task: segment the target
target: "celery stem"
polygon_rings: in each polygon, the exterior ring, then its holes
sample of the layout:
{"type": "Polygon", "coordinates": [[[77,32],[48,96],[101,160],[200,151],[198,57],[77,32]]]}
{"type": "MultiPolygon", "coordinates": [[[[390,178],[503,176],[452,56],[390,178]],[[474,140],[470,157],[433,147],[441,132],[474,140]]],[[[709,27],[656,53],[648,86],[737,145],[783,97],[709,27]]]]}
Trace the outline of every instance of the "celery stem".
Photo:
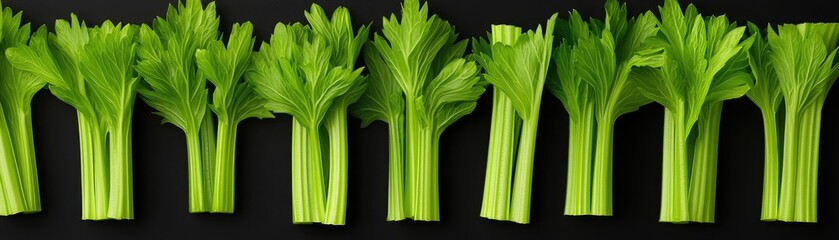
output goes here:
{"type": "Polygon", "coordinates": [[[214,165],[215,172],[209,172],[206,174],[214,174],[212,188],[212,212],[217,213],[233,213],[235,204],[235,153],[236,145],[237,123],[227,119],[219,119],[218,124],[217,145],[216,159],[214,165]]]}
{"type": "Polygon", "coordinates": [[[521,133],[515,172],[510,214],[510,220],[517,223],[529,223],[530,213],[530,199],[532,184],[533,167],[538,120],[538,100],[534,112],[528,119],[524,119],[521,133]]]}
{"type": "Polygon", "coordinates": [[[326,214],[323,224],[340,225],[345,225],[348,181],[348,159],[346,106],[340,106],[335,108],[328,114],[332,114],[331,119],[328,123],[327,130],[329,134],[329,143],[330,147],[329,152],[329,170],[328,189],[326,209],[326,214]]]}
{"type": "Polygon", "coordinates": [[[307,223],[316,222],[318,217],[313,214],[312,209],[312,198],[310,186],[311,176],[308,170],[310,164],[308,146],[307,129],[299,122],[297,118],[294,118],[292,128],[292,139],[291,173],[292,195],[292,215],[294,223],[307,223]]]}
{"type": "Polygon", "coordinates": [[[597,122],[597,131],[594,160],[593,183],[591,197],[591,214],[599,216],[612,216],[612,167],[613,163],[612,159],[613,143],[613,130],[614,122],[612,116],[605,116],[599,118],[597,122]]]}
{"type": "Polygon", "coordinates": [[[411,207],[406,208],[406,217],[412,218],[416,215],[416,211],[419,207],[418,198],[420,190],[418,184],[418,179],[419,175],[418,170],[418,162],[419,160],[417,154],[422,149],[418,147],[419,143],[421,128],[419,121],[419,116],[416,109],[416,99],[411,95],[406,92],[405,96],[406,106],[406,131],[405,140],[406,147],[406,179],[405,190],[407,193],[405,200],[406,200],[406,204],[411,207]]]}
{"type": "Polygon", "coordinates": [[[411,206],[406,204],[405,164],[404,129],[404,115],[400,114],[392,118],[392,122],[389,123],[389,160],[388,203],[388,210],[387,221],[393,221],[404,220],[406,217],[405,211],[411,206]]]}
{"type": "Polygon", "coordinates": [[[509,220],[509,214],[510,192],[512,181],[512,167],[515,160],[517,131],[520,124],[510,99],[499,90],[494,90],[493,94],[493,107],[489,148],[484,193],[483,197],[485,202],[482,205],[481,216],[486,218],[500,220],[509,220]]]}
{"type": "Polygon", "coordinates": [[[772,221],[777,220],[778,216],[779,164],[779,152],[780,146],[778,142],[777,122],[775,112],[771,111],[763,111],[764,136],[765,144],[764,148],[765,152],[764,175],[761,220],[766,221],[772,221]]]}
{"type": "Polygon", "coordinates": [[[34,146],[31,118],[31,111],[28,104],[16,104],[14,116],[8,119],[9,126],[12,130],[11,134],[15,150],[15,156],[19,164],[20,172],[24,193],[24,197],[26,201],[26,212],[37,212],[41,210],[39,187],[37,169],[34,146]]]}
{"type": "Polygon", "coordinates": [[[715,214],[715,197],[719,134],[720,121],[722,109],[722,102],[712,103],[705,106],[698,121],[698,134],[694,146],[694,152],[692,164],[690,168],[689,203],[689,208],[691,216],[691,221],[700,222],[713,223],[715,214]]]}
{"type": "Polygon", "coordinates": [[[325,190],[324,186],[325,178],[323,168],[322,153],[320,134],[318,123],[312,120],[306,128],[308,132],[307,140],[308,140],[309,163],[307,167],[310,172],[310,193],[312,197],[312,202],[313,214],[315,222],[322,222],[325,211],[325,190]]]}
{"type": "Polygon", "coordinates": [[[689,221],[687,197],[688,193],[687,170],[687,140],[688,130],[685,124],[685,114],[684,109],[677,109],[673,112],[666,108],[665,115],[665,133],[664,154],[662,182],[662,197],[660,218],[659,221],[681,223],[689,221]]]}
{"type": "MultiPolygon", "coordinates": [[[[794,209],[796,189],[795,188],[796,174],[799,140],[800,140],[799,131],[800,112],[798,111],[798,107],[793,104],[787,104],[784,131],[784,143],[781,182],[781,192],[779,202],[778,219],[784,221],[794,221],[794,209]]],[[[790,103],[795,101],[788,100],[790,103]]]]}
{"type": "Polygon", "coordinates": [[[82,220],[88,220],[95,219],[96,194],[94,183],[94,170],[93,161],[94,157],[93,144],[93,136],[90,127],[90,123],[81,112],[77,112],[77,116],[79,132],[79,136],[81,172],[81,190],[82,212],[82,220]]]}
{"type": "Polygon", "coordinates": [[[824,103],[823,99],[816,101],[802,111],[802,118],[800,123],[801,139],[799,153],[798,171],[796,183],[796,196],[795,221],[800,222],[817,222],[817,190],[819,150],[821,118],[821,114],[824,103]]]}
{"type": "Polygon", "coordinates": [[[433,154],[435,153],[432,128],[430,127],[420,127],[415,143],[418,151],[416,157],[416,169],[417,178],[416,185],[417,195],[413,196],[416,198],[414,213],[414,220],[423,221],[439,221],[439,212],[437,194],[437,188],[435,184],[436,171],[433,154]]]}
{"type": "Polygon", "coordinates": [[[110,192],[110,172],[109,151],[107,147],[107,131],[101,126],[100,122],[95,119],[88,119],[90,124],[88,129],[92,138],[93,158],[93,179],[95,199],[93,220],[99,220],[108,218],[110,192]]]}
{"type": "Polygon", "coordinates": [[[14,153],[14,149],[6,119],[2,107],[0,107],[0,198],[4,199],[4,205],[0,210],[5,210],[0,213],[0,215],[9,215],[26,211],[26,202],[23,194],[24,192],[21,179],[19,175],[19,167],[14,153]]]}
{"type": "Polygon", "coordinates": [[[204,174],[209,174],[211,173],[202,171],[204,170],[201,158],[202,154],[200,137],[196,127],[196,130],[185,131],[187,139],[188,159],[189,185],[189,212],[193,213],[202,212],[208,212],[211,205],[210,193],[211,185],[206,185],[204,174]]]}
{"type": "MultiPolygon", "coordinates": [[[[112,127],[109,135],[110,139],[110,176],[109,183],[110,187],[109,191],[110,201],[108,205],[108,218],[117,219],[133,219],[133,202],[132,159],[131,122],[132,112],[130,107],[117,119],[116,125],[112,127]]],[[[133,104],[128,106],[133,107],[133,104]]]]}

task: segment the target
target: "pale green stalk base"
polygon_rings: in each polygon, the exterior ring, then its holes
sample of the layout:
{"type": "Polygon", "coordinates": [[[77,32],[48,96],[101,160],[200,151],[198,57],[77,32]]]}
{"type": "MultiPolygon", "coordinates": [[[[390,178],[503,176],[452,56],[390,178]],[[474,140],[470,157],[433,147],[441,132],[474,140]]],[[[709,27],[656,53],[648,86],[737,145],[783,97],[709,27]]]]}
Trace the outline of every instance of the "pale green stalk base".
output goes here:
{"type": "Polygon", "coordinates": [[[818,172],[821,118],[824,101],[818,101],[812,106],[805,109],[802,121],[802,140],[806,143],[801,145],[799,160],[804,160],[799,162],[798,171],[799,178],[796,185],[796,199],[795,222],[817,222],[817,194],[818,172]]]}
{"type": "MultiPolygon", "coordinates": [[[[795,206],[794,199],[796,193],[795,182],[797,178],[798,156],[798,147],[802,139],[799,137],[800,128],[799,124],[801,113],[796,105],[788,103],[786,107],[786,115],[785,117],[783,155],[780,195],[778,209],[778,220],[785,221],[793,221],[795,206]]],[[[795,102],[791,100],[786,100],[789,102],[795,102]]]]}
{"type": "Polygon", "coordinates": [[[684,125],[685,119],[685,113],[684,109],[677,109],[674,111],[665,108],[663,155],[663,164],[661,206],[660,216],[659,221],[664,222],[684,223],[690,221],[688,207],[688,199],[687,146],[686,146],[688,131],[684,125]]]}
{"type": "Polygon", "coordinates": [[[529,223],[530,213],[530,199],[532,184],[533,167],[538,120],[539,101],[534,104],[534,112],[529,119],[524,119],[523,122],[514,178],[513,189],[510,213],[510,220],[514,222],[524,224],[529,223]]]}
{"type": "Polygon", "coordinates": [[[25,191],[21,183],[18,164],[16,160],[8,126],[2,107],[0,107],[0,159],[0,187],[0,206],[0,215],[10,215],[26,211],[26,201],[24,195],[25,191]]]}
{"type": "Polygon", "coordinates": [[[23,187],[23,192],[26,203],[26,208],[23,213],[39,212],[41,210],[39,186],[34,146],[31,117],[31,111],[28,104],[16,104],[15,110],[9,118],[7,118],[11,135],[15,150],[15,157],[18,162],[20,170],[21,183],[23,187]]]}
{"type": "Polygon", "coordinates": [[[416,99],[413,95],[405,94],[406,108],[406,129],[405,142],[406,146],[405,169],[405,189],[406,193],[405,202],[407,206],[405,216],[414,219],[417,214],[418,205],[423,203],[419,202],[424,199],[419,198],[419,191],[418,187],[419,175],[418,171],[419,151],[423,150],[423,146],[419,146],[421,141],[420,140],[421,129],[419,121],[419,116],[416,109],[416,99]]]}
{"type": "Polygon", "coordinates": [[[109,156],[109,152],[107,148],[107,133],[100,125],[96,118],[91,118],[85,117],[83,113],[78,113],[78,119],[81,155],[82,197],[82,220],[103,220],[108,219],[108,212],[110,201],[110,177],[108,173],[110,167],[107,160],[109,156]]]}
{"type": "Polygon", "coordinates": [[[599,117],[596,131],[597,135],[595,139],[594,168],[592,180],[591,205],[591,215],[600,216],[612,216],[612,185],[613,163],[612,159],[613,145],[613,133],[614,121],[611,116],[599,117]]]}
{"type": "Polygon", "coordinates": [[[406,165],[406,179],[408,180],[406,184],[406,190],[408,194],[405,199],[409,207],[405,217],[418,221],[439,221],[439,209],[438,188],[436,184],[437,169],[436,168],[436,152],[434,134],[435,134],[431,126],[422,127],[420,120],[420,116],[417,110],[417,101],[412,95],[406,94],[406,123],[407,128],[406,141],[407,146],[406,165]]]}
{"type": "MultiPolygon", "coordinates": [[[[529,120],[524,120],[517,115],[512,102],[505,93],[495,87],[493,90],[493,110],[484,194],[481,216],[489,219],[513,221],[519,223],[529,223],[531,185],[536,131],[543,81],[538,84],[538,91],[533,100],[534,108],[529,120]]],[[[514,45],[521,34],[521,28],[510,25],[493,25],[491,42],[509,45],[514,45]]]]}
{"type": "Polygon", "coordinates": [[[578,216],[591,214],[592,188],[592,160],[593,154],[592,149],[594,138],[595,125],[594,110],[594,105],[590,101],[582,110],[578,120],[569,119],[568,171],[565,208],[565,215],[578,216]]]}
{"type": "Polygon", "coordinates": [[[335,108],[328,114],[332,114],[327,122],[327,131],[329,135],[329,168],[328,189],[326,207],[326,215],[323,220],[323,224],[336,225],[344,225],[345,223],[347,200],[348,176],[348,158],[346,106],[340,106],[335,108]]]}
{"type": "Polygon", "coordinates": [[[111,178],[109,173],[110,165],[108,160],[110,151],[107,146],[107,131],[105,131],[98,121],[88,119],[89,123],[87,128],[89,132],[88,135],[91,139],[93,162],[92,166],[93,172],[93,185],[95,198],[95,202],[93,206],[93,218],[90,220],[103,220],[108,218],[108,211],[110,203],[110,186],[111,178]]]}
{"type": "Polygon", "coordinates": [[[413,219],[419,221],[439,221],[439,200],[437,196],[438,189],[435,178],[437,175],[436,162],[436,157],[433,155],[436,154],[436,150],[434,134],[430,127],[421,128],[417,137],[413,143],[416,144],[417,153],[415,161],[415,180],[414,190],[416,191],[413,212],[414,214],[413,219]]]}
{"type": "Polygon", "coordinates": [[[404,135],[404,119],[403,115],[397,115],[389,124],[389,150],[388,195],[388,208],[387,221],[394,221],[403,220],[407,217],[405,213],[410,206],[406,203],[405,178],[405,149],[404,144],[405,140],[404,135]]]}
{"type": "Polygon", "coordinates": [[[96,200],[95,206],[96,220],[105,219],[107,218],[107,212],[109,207],[110,187],[111,178],[109,173],[110,163],[108,160],[110,152],[107,143],[107,131],[101,126],[99,122],[94,121],[89,128],[91,131],[94,161],[93,165],[94,173],[93,177],[94,181],[96,200]]]}
{"type": "Polygon", "coordinates": [[[96,202],[96,191],[94,185],[94,163],[93,138],[91,134],[91,130],[88,122],[81,112],[77,112],[77,117],[79,133],[80,157],[81,187],[82,217],[83,220],[94,219],[96,218],[95,210],[96,202]]]}
{"type": "Polygon", "coordinates": [[[778,220],[792,222],[817,222],[817,191],[818,169],[818,156],[820,137],[821,115],[824,102],[822,98],[822,102],[818,100],[796,112],[794,107],[788,109],[784,130],[784,156],[782,168],[780,196],[778,220]],[[797,145],[786,146],[793,141],[797,145]]]}
{"type": "Polygon", "coordinates": [[[787,105],[784,126],[784,138],[783,161],[781,165],[781,183],[780,196],[777,209],[777,219],[768,219],[789,222],[817,222],[817,204],[819,143],[821,124],[821,112],[824,105],[824,101],[815,100],[812,104],[799,109],[795,106],[787,105]]]}
{"type": "Polygon", "coordinates": [[[306,139],[308,140],[309,162],[308,168],[311,173],[311,184],[309,192],[312,196],[314,212],[318,217],[318,222],[322,222],[325,211],[325,179],[323,159],[323,153],[321,137],[318,125],[316,122],[311,122],[308,126],[315,126],[307,128],[307,135],[306,139]]]}
{"type": "Polygon", "coordinates": [[[690,203],[689,208],[691,221],[707,223],[713,223],[715,214],[715,202],[718,148],[720,120],[722,109],[722,102],[716,102],[705,106],[698,120],[698,133],[694,142],[692,164],[690,168],[690,172],[689,199],[690,203]]]}
{"type": "Polygon", "coordinates": [[[233,213],[235,204],[235,145],[237,130],[237,124],[228,119],[218,119],[218,136],[212,112],[208,110],[198,126],[192,130],[184,130],[187,137],[189,176],[189,213],[196,213],[208,212],[215,213],[233,213]]]}
{"type": "Polygon", "coordinates": [[[236,144],[237,124],[227,119],[219,119],[218,126],[217,144],[216,151],[217,149],[214,171],[212,190],[212,207],[211,212],[216,213],[233,213],[235,204],[234,202],[235,196],[235,154],[236,144]]]}
{"type": "MultiPolygon", "coordinates": [[[[324,179],[320,136],[319,129],[315,127],[308,128],[303,125],[296,119],[294,119],[293,127],[292,152],[292,187],[293,223],[307,223],[322,222],[325,210],[325,200],[324,179]]],[[[317,126],[317,123],[310,123],[310,126],[317,126]]]]}
{"type": "Polygon", "coordinates": [[[118,119],[119,125],[111,129],[109,136],[110,138],[110,159],[109,163],[110,167],[109,177],[110,189],[109,191],[108,218],[115,219],[133,219],[133,199],[132,162],[131,119],[132,112],[130,110],[118,119]]]}
{"type": "Polygon", "coordinates": [[[291,168],[292,196],[292,209],[293,223],[307,223],[320,222],[322,213],[317,212],[317,205],[313,191],[315,179],[313,179],[313,174],[311,168],[310,154],[312,154],[309,147],[310,143],[308,129],[305,127],[295,118],[292,127],[292,164],[291,168]]]}
{"type": "Polygon", "coordinates": [[[439,144],[442,132],[436,132],[432,133],[428,159],[430,163],[429,162],[430,177],[429,192],[431,196],[429,198],[431,207],[430,211],[432,214],[431,220],[436,221],[440,221],[439,198],[439,144]]]}
{"type": "Polygon", "coordinates": [[[487,162],[487,168],[484,188],[483,201],[480,216],[486,218],[497,220],[509,220],[510,197],[512,180],[512,171],[515,159],[517,138],[519,135],[520,122],[510,99],[506,97],[502,91],[494,90],[493,95],[493,106],[487,162]]]}
{"type": "Polygon", "coordinates": [[[775,113],[767,110],[762,110],[762,115],[764,127],[765,157],[762,202],[761,220],[766,221],[775,221],[778,217],[779,179],[779,154],[780,146],[778,143],[778,127],[775,113]]]}
{"type": "Polygon", "coordinates": [[[0,217],[20,213],[28,213],[39,212],[41,209],[39,188],[31,121],[31,112],[28,104],[16,102],[5,102],[0,110],[0,123],[2,123],[0,133],[3,142],[0,145],[0,154],[3,158],[0,162],[0,183],[0,217]],[[13,111],[2,111],[5,109],[13,109],[13,111]]]}
{"type": "Polygon", "coordinates": [[[205,174],[210,174],[210,172],[204,172],[204,163],[202,160],[202,152],[200,136],[197,131],[193,133],[193,131],[185,131],[187,139],[188,159],[189,191],[189,213],[209,212],[211,204],[211,185],[206,185],[205,174]]]}
{"type": "MultiPolygon", "coordinates": [[[[199,131],[201,156],[201,166],[203,179],[202,179],[204,187],[209,189],[204,190],[207,195],[204,197],[208,199],[212,197],[212,187],[214,182],[213,178],[216,156],[216,138],[214,116],[210,108],[208,107],[203,118],[202,119],[199,131]]],[[[207,208],[211,208],[211,203],[207,202],[207,208]]]]}
{"type": "Polygon", "coordinates": [[[662,200],[660,222],[682,223],[693,222],[714,223],[718,144],[719,136],[719,127],[722,108],[722,102],[708,104],[703,108],[697,121],[697,135],[690,135],[691,128],[685,125],[686,117],[681,108],[674,111],[665,108],[664,153],[662,188],[662,200]]]}

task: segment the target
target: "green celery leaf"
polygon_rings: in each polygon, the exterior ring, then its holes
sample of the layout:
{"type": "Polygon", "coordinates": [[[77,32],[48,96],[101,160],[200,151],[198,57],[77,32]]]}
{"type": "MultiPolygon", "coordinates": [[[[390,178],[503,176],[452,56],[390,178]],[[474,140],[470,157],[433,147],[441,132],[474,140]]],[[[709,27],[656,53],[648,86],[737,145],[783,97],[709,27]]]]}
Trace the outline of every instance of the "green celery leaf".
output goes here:
{"type": "Polygon", "coordinates": [[[551,93],[558,98],[559,98],[572,120],[577,121],[583,113],[582,108],[590,102],[593,94],[591,87],[583,80],[580,74],[576,70],[577,66],[577,62],[574,57],[574,47],[577,43],[577,39],[590,35],[589,26],[582,18],[577,11],[572,11],[570,15],[570,19],[566,21],[561,21],[558,28],[562,39],[558,46],[553,51],[552,59],[555,65],[554,69],[555,73],[548,78],[546,84],[551,93]]]}
{"type": "Polygon", "coordinates": [[[47,38],[44,33],[36,34],[31,41],[29,46],[21,46],[7,50],[6,56],[11,64],[16,68],[30,73],[47,82],[52,93],[61,100],[75,108],[80,112],[89,117],[95,117],[96,113],[90,97],[86,91],[84,81],[79,70],[79,56],[83,47],[89,41],[88,29],[84,23],[79,21],[75,15],[71,14],[70,21],[60,19],[55,21],[55,33],[50,33],[47,38]]]}
{"type": "MultiPolygon", "coordinates": [[[[349,68],[353,68],[362,49],[369,36],[369,27],[364,25],[361,26],[356,34],[353,28],[348,9],[344,7],[337,7],[333,13],[331,20],[320,6],[316,4],[312,4],[310,10],[305,12],[305,16],[308,21],[313,33],[324,37],[329,46],[332,46],[332,52],[330,61],[332,66],[343,66],[349,68]]],[[[336,98],[333,106],[337,108],[345,108],[359,99],[366,89],[367,85],[365,77],[358,77],[345,95],[336,98]]]]}
{"type": "Polygon", "coordinates": [[[390,70],[374,46],[368,45],[365,49],[364,57],[367,68],[370,74],[368,78],[369,84],[365,92],[357,102],[352,107],[351,111],[354,115],[362,120],[362,126],[366,126],[373,122],[378,120],[390,123],[403,113],[405,105],[401,90],[390,70]]]}
{"type": "Polygon", "coordinates": [[[343,95],[359,77],[361,69],[354,70],[344,67],[330,67],[330,58],[333,48],[319,35],[311,35],[310,29],[299,24],[294,24],[289,26],[279,23],[276,28],[270,44],[263,43],[253,68],[246,76],[249,82],[253,83],[257,93],[267,100],[266,107],[272,111],[277,112],[287,113],[299,119],[304,126],[311,127],[319,125],[336,97],[343,95]]]}
{"type": "MultiPolygon", "coordinates": [[[[451,39],[454,29],[448,22],[442,20],[435,15],[428,17],[428,9],[427,4],[420,5],[418,0],[407,0],[403,3],[401,20],[394,15],[389,18],[383,18],[382,28],[384,37],[378,35],[374,36],[373,44],[380,54],[405,94],[418,98],[427,82],[433,77],[432,66],[441,50],[451,39]]],[[[437,66],[448,61],[439,60],[437,66]]]]}
{"type": "MultiPolygon", "coordinates": [[[[19,69],[13,67],[10,57],[15,57],[17,47],[21,47],[27,50],[30,48],[48,48],[46,41],[48,32],[45,26],[41,26],[32,36],[30,41],[30,24],[25,24],[21,25],[21,11],[13,15],[12,10],[7,7],[2,11],[4,21],[3,24],[2,41],[0,41],[0,49],[14,49],[10,55],[4,54],[0,54],[0,76],[4,80],[0,84],[0,97],[4,105],[18,107],[16,108],[24,107],[29,108],[32,99],[36,93],[46,85],[46,81],[41,77],[28,71],[19,69]]],[[[37,60],[44,61],[49,59],[39,59],[37,60]]],[[[12,111],[10,108],[5,111],[12,111]]]]}
{"type": "Polygon", "coordinates": [[[442,131],[446,125],[447,126],[453,122],[471,111],[465,112],[466,108],[459,105],[467,105],[476,101],[484,91],[484,87],[478,86],[479,79],[478,75],[478,66],[473,62],[460,58],[452,61],[438,73],[436,77],[430,81],[423,98],[425,102],[424,108],[426,112],[425,116],[432,118],[425,121],[433,120],[433,125],[438,131],[442,131]],[[457,113],[457,116],[441,115],[440,111],[446,111],[449,113],[457,113]],[[447,108],[456,108],[461,110],[447,111],[447,108]]]}
{"type": "Polygon", "coordinates": [[[253,92],[253,86],[249,83],[242,81],[244,75],[250,65],[255,39],[253,35],[253,26],[249,21],[242,24],[234,24],[226,48],[221,40],[209,44],[208,49],[201,49],[196,52],[196,64],[201,71],[215,87],[211,108],[220,119],[226,119],[236,123],[251,117],[264,118],[274,117],[265,107],[265,100],[253,92]]]}
{"type": "Polygon", "coordinates": [[[550,65],[550,54],[552,50],[553,36],[556,14],[554,14],[548,22],[544,33],[540,24],[535,31],[531,30],[517,38],[513,46],[502,43],[493,43],[491,50],[491,55],[483,54],[481,62],[486,72],[484,78],[498,90],[502,91],[508,96],[521,119],[526,120],[537,114],[533,109],[533,103],[542,101],[535,96],[540,96],[547,76],[547,72],[550,65]]]}
{"type": "MultiPolygon", "coordinates": [[[[835,64],[836,49],[828,49],[828,46],[835,46],[836,39],[831,39],[825,36],[835,36],[836,34],[829,33],[832,28],[835,32],[839,27],[829,27],[837,24],[816,27],[806,23],[797,25],[787,24],[778,27],[778,32],[769,31],[768,38],[772,51],[770,55],[770,60],[776,71],[784,98],[788,106],[797,106],[802,108],[814,101],[822,99],[831,85],[839,74],[839,64],[835,64]]],[[[789,114],[798,114],[791,111],[789,114]]]]}
{"type": "Polygon", "coordinates": [[[177,8],[170,5],[165,18],[158,17],[154,21],[154,28],[144,25],[140,28],[138,40],[139,44],[137,70],[144,80],[138,90],[144,101],[155,109],[157,114],[163,117],[163,122],[172,123],[185,131],[197,133],[208,107],[208,92],[205,78],[198,69],[195,63],[195,53],[197,49],[206,49],[210,43],[220,39],[218,30],[219,22],[214,3],[210,3],[204,8],[199,0],[187,0],[185,4],[179,3],[177,8]]]}
{"type": "Polygon", "coordinates": [[[644,95],[672,110],[684,108],[687,118],[684,126],[689,130],[697,120],[706,100],[717,101],[741,96],[748,90],[751,80],[746,74],[737,73],[745,69],[744,52],[750,44],[749,40],[741,42],[745,29],[744,27],[736,27],[723,16],[705,18],[697,12],[694,6],[690,4],[683,13],[676,0],[668,0],[658,9],[661,15],[660,34],[648,41],[652,47],[664,49],[663,60],[659,76],[639,84],[644,95]],[[733,92],[727,87],[737,87],[733,92]]]}
{"type": "Polygon", "coordinates": [[[134,101],[138,79],[134,67],[136,59],[136,50],[135,36],[137,32],[137,26],[129,24],[123,26],[121,23],[114,25],[111,21],[106,21],[101,25],[94,28],[90,31],[90,41],[84,48],[80,56],[80,70],[90,88],[90,92],[95,95],[97,100],[94,104],[101,118],[105,124],[118,124],[118,118],[125,115],[124,113],[133,109],[134,101]]]}
{"type": "Polygon", "coordinates": [[[783,98],[776,73],[774,67],[771,62],[770,57],[771,48],[768,41],[761,32],[761,31],[754,23],[748,23],[748,27],[752,36],[754,41],[748,52],[748,60],[751,73],[755,83],[751,89],[747,92],[747,96],[757,105],[765,111],[776,111],[780,105],[783,98]]]}

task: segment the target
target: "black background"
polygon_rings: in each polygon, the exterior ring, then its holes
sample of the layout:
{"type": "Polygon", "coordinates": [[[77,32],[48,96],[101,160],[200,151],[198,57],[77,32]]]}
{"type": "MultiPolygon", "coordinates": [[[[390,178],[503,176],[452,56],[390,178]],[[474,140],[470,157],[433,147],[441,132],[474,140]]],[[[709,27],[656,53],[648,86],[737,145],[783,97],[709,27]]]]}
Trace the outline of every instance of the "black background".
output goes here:
{"type": "MultiPolygon", "coordinates": [[[[531,224],[522,225],[479,218],[484,176],[492,97],[488,93],[480,100],[477,110],[449,128],[440,143],[441,222],[386,222],[387,150],[387,129],[385,124],[376,123],[362,130],[357,119],[350,118],[350,185],[346,226],[296,225],[291,224],[290,169],[290,117],[282,114],[273,119],[249,119],[240,124],[236,169],[236,214],[187,214],[187,168],[185,138],[181,130],[170,124],[160,125],[160,120],[144,102],[137,100],[134,117],[134,171],[135,221],[80,221],[80,189],[78,133],[74,109],[43,90],[33,100],[33,120],[43,211],[35,214],[0,217],[0,239],[36,238],[145,239],[151,237],[204,238],[379,239],[450,237],[483,238],[606,238],[635,236],[673,238],[747,237],[752,238],[810,238],[836,235],[839,175],[830,174],[837,169],[836,132],[836,92],[828,96],[823,117],[819,191],[819,224],[759,222],[761,200],[763,157],[762,124],[758,108],[745,98],[726,102],[721,125],[716,224],[671,224],[658,222],[661,173],[662,107],[654,103],[617,119],[614,142],[614,217],[574,217],[562,215],[566,180],[567,116],[559,101],[550,94],[544,94],[536,151],[531,224]]],[[[545,21],[554,11],[564,18],[573,7],[585,16],[603,18],[602,1],[548,1],[526,0],[492,3],[480,0],[458,1],[432,0],[429,10],[452,22],[463,37],[481,36],[495,23],[515,24],[529,29],[545,21]]],[[[67,18],[72,11],[91,26],[106,20],[148,24],[153,17],[164,15],[171,0],[122,0],[48,1],[4,0],[4,4],[16,11],[24,10],[24,19],[38,25],[47,24],[51,29],[55,18],[67,18]]],[[[800,0],[783,2],[711,0],[696,1],[702,14],[725,14],[743,25],[747,19],[758,24],[815,21],[839,21],[836,5],[830,1],[800,0]]],[[[258,40],[267,39],[276,22],[305,21],[303,14],[312,1],[222,0],[216,3],[224,32],[235,22],[253,21],[258,40]]],[[[372,22],[374,31],[381,28],[381,17],[399,11],[399,1],[318,1],[329,13],[340,4],[348,7],[356,24],[372,22]]],[[[627,5],[632,15],[655,9],[662,1],[632,1],[627,5]]]]}

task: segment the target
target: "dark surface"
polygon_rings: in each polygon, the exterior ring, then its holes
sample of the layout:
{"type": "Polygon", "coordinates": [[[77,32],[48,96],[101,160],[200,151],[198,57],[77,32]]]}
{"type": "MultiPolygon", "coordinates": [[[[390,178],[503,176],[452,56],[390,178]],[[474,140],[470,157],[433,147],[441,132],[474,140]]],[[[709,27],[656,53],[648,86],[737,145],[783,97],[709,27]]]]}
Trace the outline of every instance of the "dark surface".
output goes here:
{"type": "MultiPolygon", "coordinates": [[[[721,124],[716,223],[679,225],[658,222],[661,173],[662,107],[652,104],[619,118],[616,125],[614,143],[614,217],[572,217],[562,215],[566,179],[567,115],[558,100],[549,94],[544,94],[536,152],[531,225],[521,225],[479,218],[484,176],[492,97],[488,93],[480,100],[477,110],[449,128],[440,142],[441,222],[386,222],[387,150],[387,125],[376,123],[365,129],[358,128],[360,122],[352,117],[349,123],[350,152],[349,203],[346,227],[291,224],[290,169],[290,117],[282,115],[274,119],[249,119],[240,124],[236,169],[236,214],[187,214],[187,168],[185,138],[181,130],[170,124],[160,125],[160,120],[144,102],[137,100],[134,117],[134,147],[135,221],[80,221],[80,185],[78,136],[75,110],[43,90],[35,98],[32,105],[43,211],[36,214],[0,217],[0,239],[84,238],[88,239],[213,238],[368,239],[390,239],[448,237],[516,239],[521,238],[610,238],[631,236],[673,238],[762,237],[800,239],[836,235],[839,175],[832,174],[837,168],[836,131],[836,92],[828,97],[823,117],[819,191],[819,224],[759,222],[761,200],[763,157],[762,123],[759,110],[745,98],[726,102],[721,124]]],[[[530,28],[545,21],[554,11],[564,18],[570,9],[576,8],[585,16],[603,18],[602,1],[549,1],[521,0],[510,3],[490,3],[478,0],[462,1],[430,1],[430,11],[452,22],[463,37],[483,36],[492,23],[508,23],[530,28]]],[[[92,26],[106,19],[135,23],[148,23],[154,16],[163,15],[170,0],[118,1],[110,0],[63,1],[4,0],[4,5],[24,12],[24,20],[51,26],[56,18],[66,18],[73,11],[92,26]]],[[[742,24],[748,19],[764,27],[768,22],[839,21],[836,5],[830,1],[800,0],[783,3],[748,1],[713,0],[699,2],[698,9],[705,14],[724,14],[742,24]]],[[[224,32],[235,22],[248,20],[254,23],[258,40],[267,39],[276,22],[302,21],[311,1],[225,0],[217,2],[224,32]]],[[[399,11],[399,1],[318,1],[329,12],[340,4],[348,7],[356,24],[373,22],[373,30],[380,30],[381,17],[399,11]]],[[[634,1],[627,6],[633,15],[655,8],[662,1],[634,1]]]]}

